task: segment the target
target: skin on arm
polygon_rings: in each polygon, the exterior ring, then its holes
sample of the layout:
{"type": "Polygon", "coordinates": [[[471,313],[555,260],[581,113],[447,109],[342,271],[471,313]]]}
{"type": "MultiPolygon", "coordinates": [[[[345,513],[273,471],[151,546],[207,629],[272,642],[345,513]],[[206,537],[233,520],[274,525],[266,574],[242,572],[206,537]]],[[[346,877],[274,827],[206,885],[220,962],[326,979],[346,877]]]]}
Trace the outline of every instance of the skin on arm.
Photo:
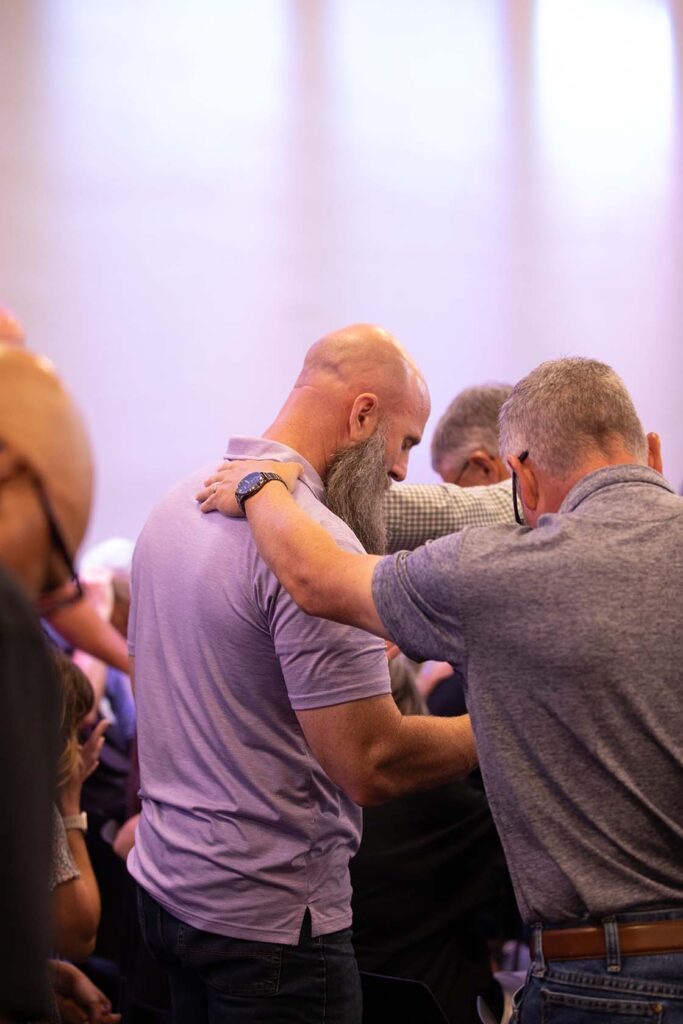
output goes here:
{"type": "MultiPolygon", "coordinates": [[[[296,713],[311,751],[330,778],[357,803],[369,806],[405,793],[465,777],[476,766],[477,756],[469,716],[457,718],[403,717],[389,694],[296,713]]],[[[327,532],[300,509],[289,493],[296,485],[301,469],[299,463],[241,462],[225,464],[197,495],[203,511],[219,510],[226,515],[241,515],[234,496],[235,485],[250,471],[277,472],[286,482],[287,488],[274,481],[246,501],[245,510],[260,554],[302,609],[310,614],[353,625],[389,639],[372,599],[372,576],[378,557],[349,553],[340,548],[327,532]]]]}
{"type": "Polygon", "coordinates": [[[311,751],[329,777],[357,803],[364,806],[380,803],[402,794],[464,778],[477,764],[476,748],[468,714],[455,718],[438,718],[426,716],[402,716],[389,694],[296,713],[311,751]]]}
{"type": "Polygon", "coordinates": [[[228,462],[207,481],[205,486],[196,496],[204,512],[218,510],[227,515],[241,515],[234,493],[236,485],[247,473],[257,471],[277,472],[286,482],[287,488],[276,482],[269,483],[245,503],[246,514],[260,555],[301,608],[309,614],[359,627],[386,639],[391,639],[377,612],[372,595],[372,575],[380,557],[347,552],[340,548],[323,527],[301,510],[291,496],[302,469],[301,464],[260,461],[228,462]]]}
{"type": "Polygon", "coordinates": [[[87,599],[83,598],[73,603],[47,612],[45,616],[56,631],[72,646],[124,672],[128,673],[128,656],[126,642],[118,631],[108,622],[101,619],[87,599]]]}
{"type": "MultiPolygon", "coordinates": [[[[100,898],[98,885],[91,864],[83,832],[79,829],[67,829],[66,834],[70,852],[81,876],[59,884],[52,892],[52,910],[55,947],[61,955],[77,960],[85,959],[94,949],[100,917],[100,898]]],[[[80,798],[83,780],[96,768],[103,740],[103,734],[108,724],[105,720],[99,724],[82,747],[79,761],[67,783],[62,787],[58,795],[58,802],[62,816],[80,814],[80,798]]]]}

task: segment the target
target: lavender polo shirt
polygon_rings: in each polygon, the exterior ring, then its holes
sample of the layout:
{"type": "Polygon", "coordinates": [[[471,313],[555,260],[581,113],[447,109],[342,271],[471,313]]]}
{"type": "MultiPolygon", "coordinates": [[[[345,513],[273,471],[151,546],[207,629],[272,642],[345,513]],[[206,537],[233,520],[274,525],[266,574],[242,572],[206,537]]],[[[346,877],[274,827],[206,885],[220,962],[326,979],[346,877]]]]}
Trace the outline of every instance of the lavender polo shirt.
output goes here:
{"type": "MultiPolygon", "coordinates": [[[[351,921],[348,861],[359,845],[361,810],[329,779],[310,752],[295,712],[391,693],[384,643],[360,630],[311,617],[302,612],[259,557],[247,521],[202,514],[193,497],[209,471],[203,470],[180,482],[153,511],[134,552],[129,647],[135,661],[142,813],[128,867],[134,878],[173,915],[196,928],[238,938],[296,944],[306,907],[310,909],[314,937],[348,927],[351,921]]],[[[265,439],[232,438],[225,457],[297,460],[305,467],[295,498],[347,551],[362,552],[361,544],[347,526],[325,507],[323,482],[310,465],[292,449],[265,439]]]]}

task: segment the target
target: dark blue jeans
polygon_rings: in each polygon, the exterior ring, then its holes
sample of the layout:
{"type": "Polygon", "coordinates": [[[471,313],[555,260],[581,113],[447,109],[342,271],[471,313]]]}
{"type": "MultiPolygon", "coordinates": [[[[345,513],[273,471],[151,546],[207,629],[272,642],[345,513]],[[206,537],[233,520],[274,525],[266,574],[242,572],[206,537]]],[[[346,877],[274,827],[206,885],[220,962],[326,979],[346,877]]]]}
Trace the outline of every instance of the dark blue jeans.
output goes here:
{"type": "Polygon", "coordinates": [[[621,955],[616,923],[644,922],[683,917],[683,908],[673,910],[636,912],[605,919],[603,924],[608,952],[606,959],[545,961],[542,951],[542,932],[536,931],[537,954],[529,969],[525,986],[515,996],[515,1009],[512,1021],[521,1024],[639,1024],[683,1024],[683,952],[635,956],[621,955]]]}
{"type": "Polygon", "coordinates": [[[138,886],[138,906],[142,933],[152,954],[166,969],[169,979],[174,1024],[271,1024],[360,1024],[362,1014],[360,978],[352,946],[350,929],[313,938],[307,910],[297,946],[235,939],[199,930],[182,922],[167,911],[144,890],[138,886]]]}

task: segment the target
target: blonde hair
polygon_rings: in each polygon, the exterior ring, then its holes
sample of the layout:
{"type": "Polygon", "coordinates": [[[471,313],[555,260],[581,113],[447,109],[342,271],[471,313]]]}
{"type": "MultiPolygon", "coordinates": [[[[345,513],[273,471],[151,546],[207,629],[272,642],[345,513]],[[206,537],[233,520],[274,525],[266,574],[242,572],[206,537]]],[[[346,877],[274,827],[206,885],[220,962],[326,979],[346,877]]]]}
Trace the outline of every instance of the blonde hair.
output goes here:
{"type": "Polygon", "coordinates": [[[79,746],[78,727],[85,716],[92,710],[94,703],[94,694],[92,686],[84,672],[63,652],[55,649],[52,654],[59,678],[61,693],[60,752],[57,764],[58,787],[64,785],[71,776],[77,763],[79,746]]]}

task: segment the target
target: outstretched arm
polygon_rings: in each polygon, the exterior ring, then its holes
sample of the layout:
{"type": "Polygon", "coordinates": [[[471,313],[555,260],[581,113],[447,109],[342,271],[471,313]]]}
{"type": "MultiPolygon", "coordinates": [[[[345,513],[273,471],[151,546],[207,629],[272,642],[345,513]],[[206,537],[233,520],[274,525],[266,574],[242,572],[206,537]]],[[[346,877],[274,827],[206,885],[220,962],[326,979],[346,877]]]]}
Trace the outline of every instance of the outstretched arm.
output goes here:
{"type": "Polygon", "coordinates": [[[388,551],[412,550],[430,540],[460,531],[470,526],[482,526],[514,521],[510,479],[497,484],[465,488],[452,484],[397,484],[390,487],[385,496],[384,507],[388,551]]]}
{"type": "Polygon", "coordinates": [[[291,496],[302,468],[298,463],[254,462],[240,461],[226,464],[206,481],[206,486],[196,495],[204,512],[217,510],[227,515],[241,515],[234,494],[236,485],[248,472],[261,471],[276,472],[286,481],[287,489],[277,482],[268,483],[245,503],[245,511],[260,555],[303,610],[309,614],[359,627],[386,639],[390,638],[377,612],[372,595],[372,576],[379,557],[346,552],[340,548],[323,527],[302,511],[291,496]]]}

